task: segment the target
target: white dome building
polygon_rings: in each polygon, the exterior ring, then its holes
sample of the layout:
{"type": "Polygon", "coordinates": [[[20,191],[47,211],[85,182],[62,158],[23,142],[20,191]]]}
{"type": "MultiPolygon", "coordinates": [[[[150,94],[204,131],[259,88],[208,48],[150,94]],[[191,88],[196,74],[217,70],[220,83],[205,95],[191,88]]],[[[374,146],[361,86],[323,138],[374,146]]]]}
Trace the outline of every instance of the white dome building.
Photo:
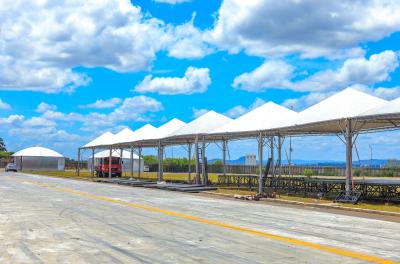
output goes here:
{"type": "Polygon", "coordinates": [[[63,171],[65,167],[65,157],[59,153],[53,150],[47,148],[39,147],[30,147],[25,149],[24,149],[17,152],[12,155],[14,158],[14,162],[16,165],[18,170],[38,170],[59,171],[63,171]]]}

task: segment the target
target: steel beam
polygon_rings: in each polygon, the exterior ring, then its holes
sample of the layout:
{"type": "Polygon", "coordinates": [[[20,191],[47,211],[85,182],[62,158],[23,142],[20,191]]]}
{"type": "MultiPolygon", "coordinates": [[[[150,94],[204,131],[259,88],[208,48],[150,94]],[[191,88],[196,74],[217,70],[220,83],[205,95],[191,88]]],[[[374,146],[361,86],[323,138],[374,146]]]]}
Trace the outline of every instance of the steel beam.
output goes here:
{"type": "Polygon", "coordinates": [[[282,175],[282,143],[283,145],[282,137],[280,134],[278,137],[278,176],[281,177],[282,175]]]}
{"type": "Polygon", "coordinates": [[[222,143],[223,159],[223,175],[226,176],[226,160],[227,144],[227,140],[223,140],[222,143]]]}
{"type": "Polygon", "coordinates": [[[196,177],[195,182],[196,184],[200,184],[200,175],[199,154],[198,156],[199,146],[198,137],[196,134],[195,143],[195,163],[196,177]]]}
{"type": "Polygon", "coordinates": [[[112,147],[110,147],[109,154],[109,169],[108,178],[111,178],[112,170],[112,147]]]}
{"type": "Polygon", "coordinates": [[[139,163],[138,178],[142,177],[141,176],[141,160],[143,160],[143,166],[144,164],[144,160],[142,158],[142,149],[139,145],[138,149],[139,163]]]}
{"type": "Polygon", "coordinates": [[[258,163],[259,171],[259,179],[258,194],[262,194],[264,192],[263,179],[263,137],[261,132],[260,131],[258,138],[258,151],[259,165],[258,163]]]}
{"type": "MultiPolygon", "coordinates": [[[[131,145],[130,152],[130,177],[133,177],[134,169],[134,158],[133,160],[134,149],[133,145],[131,145]]],[[[140,164],[140,159],[139,162],[140,164]]]]}
{"type": "Polygon", "coordinates": [[[202,176],[203,184],[207,186],[208,182],[208,179],[206,171],[206,163],[205,161],[206,157],[205,153],[206,147],[205,137],[203,135],[202,140],[202,176]]]}
{"type": "Polygon", "coordinates": [[[271,161],[270,165],[271,175],[274,176],[275,176],[274,155],[274,138],[272,135],[270,138],[270,155],[271,161]]]}
{"type": "Polygon", "coordinates": [[[188,183],[191,183],[191,155],[192,145],[190,142],[188,145],[188,183]]]}
{"type": "Polygon", "coordinates": [[[95,148],[92,148],[92,156],[91,171],[91,176],[94,177],[95,167],[95,148]]]}
{"type": "MultiPolygon", "coordinates": [[[[80,153],[81,149],[79,148],[78,148],[77,163],[77,175],[79,178],[80,174],[80,153]]],[[[21,157],[21,172],[22,170],[22,155],[21,157]]]]}
{"type": "Polygon", "coordinates": [[[352,190],[352,153],[353,139],[352,124],[351,119],[347,119],[345,120],[346,124],[345,138],[346,146],[346,183],[345,187],[346,195],[350,195],[352,190]]]}
{"type": "Polygon", "coordinates": [[[163,180],[163,147],[160,140],[159,139],[158,148],[158,182],[162,182],[163,180]]]}

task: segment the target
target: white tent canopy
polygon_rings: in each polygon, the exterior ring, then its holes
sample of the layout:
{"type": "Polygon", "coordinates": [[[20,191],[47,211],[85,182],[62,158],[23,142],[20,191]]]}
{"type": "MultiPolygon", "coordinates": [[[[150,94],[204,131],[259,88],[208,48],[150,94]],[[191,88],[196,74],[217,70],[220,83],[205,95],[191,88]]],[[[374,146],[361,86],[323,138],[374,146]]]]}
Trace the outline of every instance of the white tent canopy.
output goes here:
{"type": "Polygon", "coordinates": [[[225,125],[220,127],[213,131],[213,133],[220,133],[250,131],[254,131],[265,130],[280,127],[287,126],[289,122],[297,118],[298,113],[294,111],[279,105],[273,102],[268,102],[241,116],[225,125]]]}
{"type": "Polygon", "coordinates": [[[382,115],[398,113],[400,112],[400,98],[397,98],[377,107],[370,109],[367,111],[359,115],[361,116],[382,115]]]}
{"type": "Polygon", "coordinates": [[[10,156],[18,157],[20,156],[27,157],[64,157],[64,156],[57,152],[53,150],[47,148],[41,147],[28,147],[30,148],[26,148],[17,152],[10,156]]]}
{"type": "Polygon", "coordinates": [[[106,132],[101,135],[88,143],[81,148],[90,148],[105,145],[113,141],[115,136],[113,133],[109,132],[106,132]]]}
{"type": "Polygon", "coordinates": [[[168,136],[170,137],[186,135],[191,135],[204,134],[209,133],[216,129],[216,128],[226,124],[232,121],[232,119],[228,117],[218,113],[214,111],[209,111],[184,126],[176,131],[175,131],[168,136]]]}
{"type": "Polygon", "coordinates": [[[354,117],[372,108],[383,106],[388,101],[351,88],[348,88],[343,90],[300,112],[295,122],[296,125],[331,120],[354,117]]]}
{"type": "Polygon", "coordinates": [[[297,117],[293,120],[291,125],[284,128],[283,127],[279,129],[279,133],[298,134],[334,134],[343,132],[344,128],[344,120],[347,118],[353,118],[372,108],[384,106],[388,101],[351,88],[347,88],[300,112],[297,117]]]}
{"type": "Polygon", "coordinates": [[[160,139],[166,137],[172,133],[180,129],[184,126],[186,125],[186,123],[176,118],[175,118],[171,120],[158,128],[153,134],[151,139],[160,139]]]}

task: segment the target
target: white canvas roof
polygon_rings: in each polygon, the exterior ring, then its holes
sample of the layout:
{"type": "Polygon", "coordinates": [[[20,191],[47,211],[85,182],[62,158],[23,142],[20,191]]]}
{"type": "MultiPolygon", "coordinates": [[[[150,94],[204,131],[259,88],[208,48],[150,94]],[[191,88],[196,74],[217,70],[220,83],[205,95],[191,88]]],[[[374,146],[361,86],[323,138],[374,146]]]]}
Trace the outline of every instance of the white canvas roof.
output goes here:
{"type": "Polygon", "coordinates": [[[371,109],[367,111],[362,113],[360,116],[380,115],[389,114],[400,113],[400,98],[397,98],[382,105],[371,109]]]}
{"type": "MultiPolygon", "coordinates": [[[[105,150],[100,152],[95,153],[95,158],[104,158],[109,157],[109,150],[105,150]]],[[[120,150],[116,149],[115,148],[112,152],[112,157],[120,157],[120,150]]],[[[123,159],[130,159],[130,151],[123,150],[123,159]]],[[[138,155],[134,154],[133,155],[133,159],[139,159],[138,155]]],[[[88,157],[91,158],[91,157],[92,156],[88,157]]]]}
{"type": "Polygon", "coordinates": [[[214,111],[209,111],[196,119],[190,122],[178,130],[170,134],[169,136],[190,135],[210,133],[217,128],[228,123],[232,121],[232,119],[228,117],[218,113],[214,111]]]}
{"type": "Polygon", "coordinates": [[[24,149],[17,152],[12,155],[12,156],[17,157],[21,156],[32,157],[64,157],[64,156],[57,152],[53,150],[47,148],[41,147],[31,147],[24,149]]]}
{"type": "Polygon", "coordinates": [[[128,128],[125,128],[119,132],[114,136],[113,143],[127,142],[134,138],[135,134],[132,130],[128,128]]]}
{"type": "Polygon", "coordinates": [[[212,131],[215,133],[233,132],[248,131],[256,131],[269,129],[286,126],[297,117],[298,113],[289,109],[279,105],[273,102],[268,102],[257,108],[241,116],[227,124],[212,131]]]}
{"type": "Polygon", "coordinates": [[[347,88],[306,109],[299,113],[298,118],[294,122],[294,124],[303,124],[331,120],[354,117],[370,109],[384,105],[388,101],[351,88],[347,88]]]}
{"type": "Polygon", "coordinates": [[[106,132],[101,135],[88,143],[81,148],[87,148],[99,146],[108,144],[114,140],[114,134],[110,132],[106,132]]]}
{"type": "Polygon", "coordinates": [[[152,137],[155,132],[157,128],[149,124],[147,124],[135,131],[133,137],[131,141],[138,141],[143,140],[148,138],[152,138],[152,137]]]}
{"type": "Polygon", "coordinates": [[[180,129],[184,126],[186,125],[186,123],[176,118],[175,118],[171,120],[158,128],[155,131],[152,136],[151,139],[159,139],[163,138],[180,129]]]}

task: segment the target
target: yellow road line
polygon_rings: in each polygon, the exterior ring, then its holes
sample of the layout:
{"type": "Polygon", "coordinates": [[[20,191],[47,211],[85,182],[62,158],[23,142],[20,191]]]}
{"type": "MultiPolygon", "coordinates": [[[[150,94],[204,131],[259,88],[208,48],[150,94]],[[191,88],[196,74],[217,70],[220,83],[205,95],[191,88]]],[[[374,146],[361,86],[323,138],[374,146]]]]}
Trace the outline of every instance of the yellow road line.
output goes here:
{"type": "Polygon", "coordinates": [[[254,235],[288,243],[299,246],[301,246],[318,250],[365,261],[382,264],[394,264],[398,262],[348,250],[322,245],[316,243],[304,241],[299,239],[292,238],[273,234],[244,227],[229,224],[219,221],[206,219],[177,212],[140,204],[119,200],[112,198],[74,190],[50,185],[44,183],[33,181],[27,181],[33,184],[44,187],[92,199],[101,201],[105,201],[130,207],[142,209],[147,211],[159,213],[184,219],[190,220],[224,228],[254,235]]]}

